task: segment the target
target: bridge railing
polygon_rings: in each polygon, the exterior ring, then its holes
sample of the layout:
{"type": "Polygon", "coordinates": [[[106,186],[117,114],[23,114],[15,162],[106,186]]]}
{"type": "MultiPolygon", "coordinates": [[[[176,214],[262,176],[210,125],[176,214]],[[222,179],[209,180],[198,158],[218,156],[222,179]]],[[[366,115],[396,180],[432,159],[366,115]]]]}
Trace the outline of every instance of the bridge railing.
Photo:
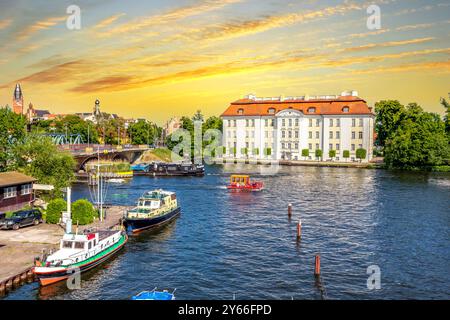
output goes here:
{"type": "Polygon", "coordinates": [[[98,152],[103,153],[106,151],[110,152],[114,152],[132,150],[142,150],[149,149],[149,146],[145,145],[112,145],[90,144],[75,144],[71,145],[61,145],[58,147],[62,150],[70,151],[73,154],[81,154],[85,153],[90,154],[94,154],[98,152]]]}

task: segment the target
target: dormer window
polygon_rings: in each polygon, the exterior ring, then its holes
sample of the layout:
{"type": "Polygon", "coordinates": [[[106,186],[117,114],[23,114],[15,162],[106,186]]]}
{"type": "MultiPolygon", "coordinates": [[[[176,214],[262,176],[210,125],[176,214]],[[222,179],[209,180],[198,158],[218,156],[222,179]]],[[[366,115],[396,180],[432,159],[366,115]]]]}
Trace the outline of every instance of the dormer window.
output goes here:
{"type": "Polygon", "coordinates": [[[307,112],[310,113],[315,113],[316,112],[316,108],[315,107],[312,107],[308,108],[307,112]]]}
{"type": "Polygon", "coordinates": [[[238,114],[241,115],[245,112],[244,111],[241,107],[239,110],[238,108],[238,114]]]}
{"type": "Polygon", "coordinates": [[[345,113],[349,113],[349,108],[350,107],[346,106],[344,108],[343,106],[342,112],[345,113]]]}
{"type": "Polygon", "coordinates": [[[268,111],[269,114],[275,114],[275,109],[273,108],[269,108],[268,111]]]}

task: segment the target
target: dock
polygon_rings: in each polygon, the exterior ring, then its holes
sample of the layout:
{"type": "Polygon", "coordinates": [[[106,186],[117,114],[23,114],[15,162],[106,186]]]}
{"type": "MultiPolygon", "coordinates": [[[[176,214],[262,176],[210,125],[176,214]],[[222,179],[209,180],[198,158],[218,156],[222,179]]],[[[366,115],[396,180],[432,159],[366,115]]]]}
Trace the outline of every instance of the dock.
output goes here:
{"type": "MultiPolygon", "coordinates": [[[[42,223],[36,226],[25,227],[18,230],[0,230],[0,255],[2,262],[2,268],[0,268],[0,298],[15,288],[27,282],[34,281],[34,276],[31,272],[34,262],[34,258],[41,255],[45,252],[58,250],[60,240],[64,233],[64,228],[59,225],[42,223]]],[[[87,229],[109,229],[119,224],[124,211],[130,207],[125,206],[110,206],[106,211],[106,217],[103,222],[97,221],[89,225],[79,227],[77,231],[82,232],[87,229]]],[[[76,231],[76,226],[73,226],[72,230],[76,231]]]]}

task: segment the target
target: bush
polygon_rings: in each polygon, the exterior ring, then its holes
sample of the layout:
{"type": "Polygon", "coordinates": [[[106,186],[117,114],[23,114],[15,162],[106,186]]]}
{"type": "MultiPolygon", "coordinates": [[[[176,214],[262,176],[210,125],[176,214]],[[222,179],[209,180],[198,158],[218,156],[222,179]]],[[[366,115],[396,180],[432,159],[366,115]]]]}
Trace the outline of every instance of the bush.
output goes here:
{"type": "Polygon", "coordinates": [[[329,157],[332,159],[336,157],[336,150],[329,150],[329,157]]]}
{"type": "Polygon", "coordinates": [[[321,149],[317,149],[315,152],[315,157],[318,158],[322,158],[323,154],[323,151],[321,149]]]}
{"type": "Polygon", "coordinates": [[[305,157],[309,157],[309,153],[310,155],[309,150],[310,149],[303,149],[302,152],[302,156],[305,157]]]}
{"type": "Polygon", "coordinates": [[[272,149],[270,148],[265,148],[264,151],[265,151],[265,155],[267,156],[271,156],[272,154],[272,149]]]}
{"type": "Polygon", "coordinates": [[[361,159],[361,160],[366,158],[367,154],[367,151],[364,149],[361,148],[356,150],[356,157],[357,159],[361,159]]]}
{"type": "Polygon", "coordinates": [[[347,159],[350,158],[350,151],[348,150],[344,150],[343,153],[343,158],[347,159]]]}
{"type": "Polygon", "coordinates": [[[81,200],[78,200],[72,204],[72,220],[74,224],[78,223],[80,225],[84,225],[92,223],[97,215],[97,213],[93,206],[88,200],[84,199],[79,199],[81,200]]]}
{"type": "Polygon", "coordinates": [[[253,148],[253,155],[255,155],[259,156],[259,148],[255,148],[254,150],[253,148]]]}
{"type": "Polygon", "coordinates": [[[241,150],[241,154],[244,155],[248,155],[248,148],[242,148],[241,150]]]}
{"type": "Polygon", "coordinates": [[[46,213],[46,222],[50,224],[56,224],[60,222],[61,216],[62,211],[65,211],[67,207],[67,202],[63,199],[59,198],[49,202],[46,213]]]}

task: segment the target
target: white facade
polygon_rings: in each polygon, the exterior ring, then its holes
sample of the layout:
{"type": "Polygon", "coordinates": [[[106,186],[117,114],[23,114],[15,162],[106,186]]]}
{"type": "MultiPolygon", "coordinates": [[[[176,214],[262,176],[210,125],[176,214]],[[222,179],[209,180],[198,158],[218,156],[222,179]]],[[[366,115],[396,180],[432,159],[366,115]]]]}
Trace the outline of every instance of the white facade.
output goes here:
{"type": "MultiPolygon", "coordinates": [[[[370,113],[364,114],[310,114],[291,108],[287,108],[271,115],[251,116],[242,115],[222,116],[223,122],[223,145],[225,149],[224,157],[244,159],[302,160],[318,160],[315,155],[318,149],[322,150],[322,161],[330,160],[329,151],[336,150],[336,156],[331,160],[341,162],[356,161],[356,149],[363,149],[367,150],[367,157],[361,161],[371,161],[373,150],[374,115],[370,113]],[[350,158],[344,158],[344,150],[350,151],[350,158]],[[309,150],[309,155],[305,157],[301,154],[303,150],[309,150]]],[[[245,110],[245,104],[241,107],[245,110]]]]}

